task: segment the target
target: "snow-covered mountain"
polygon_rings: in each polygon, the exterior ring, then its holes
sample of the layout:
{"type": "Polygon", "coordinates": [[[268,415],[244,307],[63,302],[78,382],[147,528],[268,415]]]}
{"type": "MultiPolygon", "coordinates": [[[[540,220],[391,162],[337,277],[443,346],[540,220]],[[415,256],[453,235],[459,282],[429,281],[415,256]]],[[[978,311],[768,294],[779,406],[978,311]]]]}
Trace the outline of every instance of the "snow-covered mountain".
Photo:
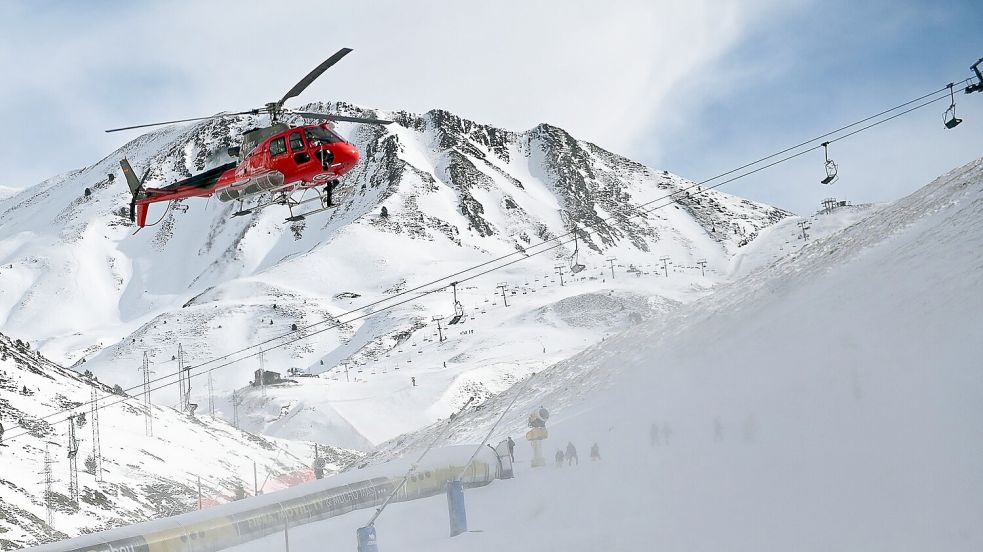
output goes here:
{"type": "MultiPolygon", "coordinates": [[[[376,522],[380,547],[414,551],[571,550],[979,550],[983,545],[983,472],[979,465],[983,436],[983,378],[979,367],[983,351],[983,255],[983,163],[983,158],[946,174],[915,193],[857,220],[857,208],[830,215],[852,225],[804,244],[676,312],[638,325],[547,369],[532,379],[455,418],[447,442],[477,443],[514,399],[516,405],[492,437],[492,442],[511,434],[517,441],[517,478],[467,492],[468,521],[478,530],[447,538],[447,500],[437,496],[389,511],[376,522]],[[529,469],[530,447],[523,438],[528,412],[543,405],[550,409],[547,468],[529,469]],[[569,443],[579,449],[579,463],[553,467],[552,454],[569,443]],[[602,459],[590,460],[589,449],[596,442],[602,459]]],[[[291,532],[291,550],[306,552],[347,545],[368,516],[355,512],[291,532]]],[[[426,446],[437,427],[390,442],[371,460],[377,462],[426,446]]],[[[786,244],[786,232],[763,233],[763,249],[775,251],[786,244]]],[[[235,552],[268,550],[278,536],[231,549],[235,552]]],[[[816,218],[820,228],[834,218],[816,218]]]]}
{"type": "MultiPolygon", "coordinates": [[[[246,117],[161,129],[137,138],[94,165],[62,175],[0,201],[0,330],[28,341],[60,363],[88,368],[102,379],[130,387],[140,382],[138,368],[146,351],[158,375],[177,370],[172,360],[180,342],[192,366],[267,340],[264,369],[322,375],[264,391],[243,389],[240,420],[249,431],[364,448],[447,415],[471,395],[483,398],[637,320],[657,316],[700,295],[727,277],[732,257],[763,230],[789,213],[716,191],[678,193],[672,201],[662,198],[691,184],[685,179],[640,165],[546,124],[521,133],[479,124],[444,111],[379,113],[344,104],[316,103],[305,109],[389,117],[397,122],[387,127],[338,125],[362,153],[362,162],[345,179],[349,194],[338,209],[285,225],[285,213],[273,207],[246,217],[229,218],[234,206],[213,200],[178,201],[170,210],[155,205],[148,220],[160,222],[136,234],[124,212],[130,197],[117,174],[124,155],[155,184],[168,182],[228,161],[225,151],[256,118],[246,117]],[[371,317],[363,306],[376,300],[402,301],[401,292],[516,251],[530,258],[465,282],[470,273],[441,281],[462,280],[457,292],[468,316],[440,337],[433,316],[454,313],[450,291],[422,296],[371,317]],[[578,236],[579,261],[589,267],[574,278],[569,274],[573,243],[536,256],[537,244],[572,231],[578,236]],[[274,339],[316,323],[317,334],[291,343],[274,339]],[[696,261],[706,259],[705,275],[696,261]]],[[[261,361],[251,357],[213,372],[219,412],[232,418],[231,392],[249,382],[261,361]]],[[[155,402],[175,405],[178,394],[171,387],[154,393],[155,402]]],[[[196,377],[192,397],[200,404],[207,402],[205,383],[196,377]]]]}
{"type": "MultiPolygon", "coordinates": [[[[24,342],[0,335],[0,421],[6,429],[0,449],[0,549],[8,550],[77,534],[197,509],[199,477],[204,507],[253,494],[255,484],[266,493],[312,479],[313,447],[309,443],[279,441],[240,431],[224,421],[207,416],[190,417],[168,408],[152,406],[151,436],[146,435],[146,412],[139,397],[128,398],[118,387],[104,384],[88,372],[80,374],[50,362],[24,342]],[[68,411],[75,412],[74,427],[78,448],[78,506],[70,496],[68,411]],[[44,469],[46,452],[51,460],[53,523],[47,524],[44,469]],[[94,453],[95,427],[91,403],[94,392],[99,404],[98,421],[102,471],[98,470],[94,453]]],[[[321,446],[327,473],[335,472],[361,457],[357,452],[321,446]]]]}

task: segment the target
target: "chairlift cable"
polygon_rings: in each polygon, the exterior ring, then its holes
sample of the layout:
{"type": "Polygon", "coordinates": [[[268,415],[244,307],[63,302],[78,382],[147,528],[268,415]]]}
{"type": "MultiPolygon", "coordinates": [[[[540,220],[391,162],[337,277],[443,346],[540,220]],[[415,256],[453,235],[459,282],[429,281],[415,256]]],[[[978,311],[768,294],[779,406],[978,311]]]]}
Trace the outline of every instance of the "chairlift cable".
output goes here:
{"type": "MultiPolygon", "coordinates": [[[[519,251],[515,251],[464,269],[348,311],[334,318],[335,322],[327,327],[235,359],[189,376],[193,377],[210,372],[259,355],[266,351],[279,348],[324,332],[341,325],[340,318],[404,295],[416,292],[427,287],[506,259],[520,253],[526,253],[523,257],[456,281],[459,283],[477,278],[569,243],[573,240],[558,243],[535,253],[528,253],[529,249],[534,249],[571,235],[575,231],[569,231],[519,251]]],[[[713,189],[798,157],[822,147],[817,145],[710,186],[705,186],[708,183],[837,133],[948,90],[948,84],[942,88],[854,122],[728,171],[679,189],[663,196],[638,205],[637,209],[690,190],[698,186],[704,186],[696,194],[713,189]]],[[[332,318],[319,321],[283,334],[206,361],[189,369],[200,368],[244,352],[332,321],[332,318]]],[[[847,138],[946,98],[944,95],[827,141],[831,143],[847,138]]],[[[408,299],[385,306],[343,322],[345,324],[379,313],[446,289],[450,284],[424,291],[408,299]]],[[[44,420],[87,406],[93,401],[87,401],[71,409],[63,409],[38,418],[44,420]]],[[[643,216],[674,203],[670,202],[647,209],[640,209],[638,213],[628,217],[643,216]]],[[[149,381],[153,383],[173,378],[175,374],[167,374],[149,381]]],[[[128,396],[102,406],[110,406],[136,398],[128,396]]],[[[150,390],[159,390],[180,382],[172,381],[150,390]]],[[[143,384],[124,389],[124,393],[144,388],[143,384]]],[[[8,441],[29,433],[25,431],[8,437],[8,441]]],[[[968,78],[955,84],[961,85],[974,79],[968,78]]],[[[612,219],[612,215],[600,220],[606,221],[612,219]]],[[[52,423],[65,422],[66,418],[52,423]]]]}
{"type": "MultiPolygon", "coordinates": [[[[188,373],[187,378],[191,378],[207,374],[211,372],[260,355],[268,351],[288,345],[355,321],[371,316],[414,301],[422,297],[445,290],[446,286],[425,291],[414,296],[370,312],[366,312],[348,320],[343,321],[335,321],[332,325],[261,350],[226,362],[208,369],[199,371],[195,373],[188,373]]],[[[567,245],[572,239],[554,245],[525,257],[521,257],[504,264],[491,268],[458,281],[458,283],[469,281],[525,260],[533,256],[567,245]]],[[[139,398],[126,395],[108,403],[105,396],[101,398],[102,403],[98,408],[104,408],[132,400],[139,400],[139,398]]],[[[83,403],[71,409],[64,409],[37,418],[45,420],[83,407],[92,402],[83,403]]],[[[161,390],[181,382],[171,381],[149,389],[149,392],[161,390]]],[[[7,441],[29,434],[29,430],[6,437],[7,441]]],[[[151,380],[152,383],[173,377],[173,373],[151,380]]],[[[196,366],[187,367],[186,370],[193,370],[215,361],[211,360],[196,366]]],[[[125,392],[144,388],[143,384],[123,390],[125,392]]],[[[54,424],[65,422],[68,418],[49,423],[54,424]]]]}

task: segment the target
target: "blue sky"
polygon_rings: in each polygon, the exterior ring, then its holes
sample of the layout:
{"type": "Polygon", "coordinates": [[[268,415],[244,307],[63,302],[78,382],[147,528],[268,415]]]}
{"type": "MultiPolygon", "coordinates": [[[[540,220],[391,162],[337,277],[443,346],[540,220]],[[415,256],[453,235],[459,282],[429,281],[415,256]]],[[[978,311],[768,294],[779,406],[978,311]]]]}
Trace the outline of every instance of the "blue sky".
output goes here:
{"type": "MultiPolygon", "coordinates": [[[[415,5],[393,0],[359,3],[297,1],[282,5],[250,0],[202,2],[105,2],[6,2],[0,5],[0,69],[6,77],[0,96],[0,116],[8,127],[0,141],[0,186],[23,188],[55,174],[94,162],[137,135],[104,135],[103,128],[252,107],[276,98],[319,61],[343,45],[357,50],[310,88],[297,102],[337,98],[372,107],[422,112],[437,107],[519,131],[545,121],[649,165],[698,180],[965,77],[970,64],[983,55],[983,6],[980,2],[712,1],[616,1],[603,4],[570,1],[470,3],[434,1],[415,5]]],[[[805,213],[830,194],[855,201],[887,201],[908,193],[944,171],[983,155],[983,94],[956,97],[963,125],[952,131],[942,129],[940,104],[834,146],[833,155],[841,165],[841,180],[832,189],[818,185],[823,163],[819,152],[727,186],[722,189],[805,213]]]]}

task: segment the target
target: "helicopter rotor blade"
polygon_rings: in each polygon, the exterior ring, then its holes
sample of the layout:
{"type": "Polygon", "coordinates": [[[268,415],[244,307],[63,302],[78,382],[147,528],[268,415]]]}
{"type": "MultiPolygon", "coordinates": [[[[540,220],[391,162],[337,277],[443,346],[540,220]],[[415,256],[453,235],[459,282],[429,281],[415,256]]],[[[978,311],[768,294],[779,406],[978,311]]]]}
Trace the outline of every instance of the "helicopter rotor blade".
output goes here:
{"type": "Polygon", "coordinates": [[[187,122],[236,116],[250,114],[258,114],[260,110],[252,110],[248,111],[229,113],[223,113],[215,115],[202,117],[191,118],[161,122],[129,126],[105,130],[106,133],[116,132],[126,130],[158,126],[187,122]]]}
{"type": "Polygon", "coordinates": [[[308,118],[333,121],[346,122],[351,122],[367,124],[389,125],[394,121],[374,118],[358,117],[307,112],[288,111],[288,114],[300,116],[308,118]]]}
{"type": "Polygon", "coordinates": [[[315,68],[289,90],[283,98],[276,104],[277,108],[281,107],[286,100],[297,96],[301,93],[315,80],[329,68],[335,64],[353,50],[350,48],[342,48],[315,68]]]}

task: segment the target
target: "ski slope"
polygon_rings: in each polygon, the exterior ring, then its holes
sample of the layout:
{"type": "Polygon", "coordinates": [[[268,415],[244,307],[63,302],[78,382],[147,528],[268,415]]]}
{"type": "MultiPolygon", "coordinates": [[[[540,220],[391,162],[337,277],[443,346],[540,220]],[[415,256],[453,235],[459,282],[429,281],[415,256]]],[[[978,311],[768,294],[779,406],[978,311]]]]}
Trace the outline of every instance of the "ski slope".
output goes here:
{"type": "MultiPolygon", "coordinates": [[[[339,208],[289,225],[278,207],[230,219],[234,205],[200,199],[153,206],[148,221],[160,223],[137,232],[125,214],[130,198],[118,168],[123,156],[157,186],[229,161],[225,151],[242,130],[262,122],[251,116],[168,127],[140,136],[93,165],[60,175],[0,201],[0,331],[28,342],[58,363],[90,370],[102,380],[128,387],[140,384],[138,368],[146,352],[157,375],[175,374],[178,343],[193,366],[317,323],[318,334],[265,350],[264,357],[229,363],[212,373],[217,412],[226,420],[233,419],[233,396],[241,397],[240,426],[253,433],[365,449],[448,416],[473,394],[482,399],[625,328],[630,318],[657,317],[678,305],[702,296],[726,278],[727,266],[746,242],[790,213],[714,190],[685,192],[693,182],[631,161],[545,124],[520,133],[481,124],[444,111],[382,113],[350,105],[315,103],[307,110],[387,117],[397,122],[384,128],[341,124],[337,128],[363,152],[359,165],[345,177],[339,208]],[[364,306],[382,299],[402,299],[401,292],[505,255],[513,254],[575,231],[579,261],[589,268],[571,279],[575,244],[567,243],[492,273],[464,281],[457,292],[468,317],[440,336],[434,316],[450,320],[455,310],[450,290],[419,297],[379,314],[364,306]],[[260,367],[287,377],[291,370],[319,377],[260,391],[246,386],[260,367]],[[707,259],[705,274],[695,263],[707,259]]],[[[197,404],[208,403],[208,387],[199,369],[190,393],[197,404]]],[[[176,405],[178,395],[173,387],[152,392],[156,404],[176,405]]]]}
{"type": "MultiPolygon", "coordinates": [[[[978,550],[983,548],[983,494],[983,377],[981,371],[983,320],[983,228],[983,159],[941,177],[919,191],[838,232],[809,242],[787,257],[756,270],[685,309],[622,332],[535,376],[495,438],[511,433],[519,440],[517,478],[467,492],[471,533],[449,539],[444,497],[391,506],[377,522],[380,550],[430,551],[555,550],[978,550]],[[578,447],[581,465],[528,469],[529,448],[521,438],[525,413],[541,404],[554,410],[546,450],[550,453],[572,441],[578,447]],[[587,448],[597,442],[604,460],[591,462],[587,448]],[[658,424],[658,443],[652,444],[651,424],[658,424]]],[[[368,521],[369,512],[360,511],[291,532],[291,551],[355,548],[354,529],[368,521]]],[[[481,410],[454,419],[451,442],[476,442],[517,389],[489,399],[481,410]]],[[[239,552],[282,550],[282,534],[235,549],[239,552]]],[[[412,446],[389,442],[376,459],[410,454],[412,446]]],[[[418,442],[434,428],[415,435],[418,442]]]]}

